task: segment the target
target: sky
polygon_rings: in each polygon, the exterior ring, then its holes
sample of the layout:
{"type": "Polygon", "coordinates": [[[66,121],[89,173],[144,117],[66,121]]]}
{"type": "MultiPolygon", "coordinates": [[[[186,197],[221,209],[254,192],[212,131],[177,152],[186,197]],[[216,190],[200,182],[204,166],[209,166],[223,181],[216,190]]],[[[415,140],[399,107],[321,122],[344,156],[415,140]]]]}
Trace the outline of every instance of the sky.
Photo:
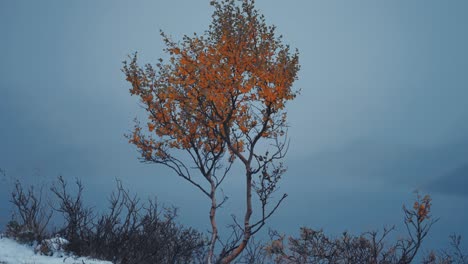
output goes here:
{"type": "MultiPolygon", "coordinates": [[[[345,230],[358,233],[395,224],[403,229],[402,203],[411,204],[416,189],[433,197],[433,215],[440,218],[429,237],[426,245],[436,248],[448,246],[448,236],[456,232],[468,239],[468,143],[468,59],[467,2],[462,0],[444,1],[340,1],[330,0],[304,1],[257,0],[256,5],[269,24],[275,24],[285,43],[299,50],[301,69],[294,87],[303,91],[288,107],[291,144],[286,161],[288,169],[282,180],[280,191],[290,194],[268,226],[288,234],[297,234],[300,226],[322,228],[333,235],[345,230]]],[[[118,178],[132,191],[143,197],[156,196],[161,203],[178,206],[182,223],[207,231],[209,204],[203,195],[163,166],[139,163],[137,151],[123,135],[131,131],[135,117],[145,117],[136,97],[131,97],[121,69],[124,60],[135,51],[139,51],[140,63],[152,63],[164,56],[160,28],[178,41],[186,34],[201,33],[208,28],[213,10],[208,0],[138,1],[111,0],[93,1],[21,1],[0,1],[0,166],[5,172],[0,189],[0,226],[7,222],[11,207],[8,200],[12,180],[21,178],[25,183],[39,186],[48,184],[60,175],[70,181],[79,177],[86,186],[85,194],[93,205],[104,210],[107,197],[118,178]]],[[[230,199],[220,213],[220,221],[228,225],[231,213],[242,213],[242,175],[232,175],[225,184],[224,190],[230,199]]]]}

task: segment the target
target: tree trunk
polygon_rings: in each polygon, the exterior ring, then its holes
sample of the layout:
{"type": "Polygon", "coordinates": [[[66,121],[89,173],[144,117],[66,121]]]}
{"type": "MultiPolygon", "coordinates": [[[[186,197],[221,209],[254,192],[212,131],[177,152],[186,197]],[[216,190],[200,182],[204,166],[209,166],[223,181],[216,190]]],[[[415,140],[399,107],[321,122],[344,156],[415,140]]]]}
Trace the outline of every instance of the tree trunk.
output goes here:
{"type": "Polygon", "coordinates": [[[251,199],[252,195],[252,174],[250,168],[247,168],[246,177],[247,181],[246,182],[246,211],[244,221],[244,236],[242,241],[233,251],[233,252],[220,261],[221,263],[226,264],[231,262],[238,257],[247,245],[251,236],[250,218],[252,214],[252,203],[251,199]]]}
{"type": "Polygon", "coordinates": [[[208,264],[212,264],[213,254],[214,256],[214,250],[217,238],[218,238],[218,231],[217,227],[216,218],[215,220],[217,206],[216,201],[216,194],[215,196],[216,191],[216,187],[215,183],[211,180],[210,179],[211,189],[210,193],[211,203],[211,207],[209,216],[212,229],[212,233],[210,242],[210,246],[207,258],[207,262],[208,264]]]}

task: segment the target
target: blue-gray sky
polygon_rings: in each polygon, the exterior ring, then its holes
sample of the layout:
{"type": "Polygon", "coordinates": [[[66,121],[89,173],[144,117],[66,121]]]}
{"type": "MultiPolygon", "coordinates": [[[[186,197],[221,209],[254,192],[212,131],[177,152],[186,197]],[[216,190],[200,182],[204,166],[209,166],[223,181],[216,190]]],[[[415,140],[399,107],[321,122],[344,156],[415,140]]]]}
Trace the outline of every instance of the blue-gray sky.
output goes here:
{"type": "MultiPolygon", "coordinates": [[[[468,30],[468,2],[462,0],[444,1],[307,1],[257,0],[257,7],[284,37],[284,41],[300,51],[301,70],[295,87],[303,89],[301,95],[288,106],[291,142],[287,160],[289,169],[283,179],[281,190],[290,194],[272,221],[270,226],[291,234],[303,225],[335,232],[349,230],[356,233],[402,222],[401,204],[411,201],[414,188],[433,195],[435,216],[442,218],[434,227],[430,244],[437,247],[447,245],[448,235],[456,231],[468,238],[468,118],[468,30]]],[[[208,205],[203,196],[168,170],[159,166],[138,163],[138,153],[123,136],[133,126],[133,118],[143,114],[135,98],[129,95],[128,86],[120,69],[127,55],[138,50],[141,62],[153,63],[163,55],[159,28],[178,40],[185,34],[202,33],[210,23],[212,10],[208,0],[146,1],[57,1],[0,1],[0,8],[0,165],[11,178],[21,178],[34,185],[47,182],[62,174],[67,179],[79,177],[85,182],[90,201],[101,207],[118,177],[132,190],[144,196],[157,195],[160,201],[180,207],[181,222],[204,230],[208,228],[208,205]]],[[[232,199],[223,210],[221,219],[227,220],[232,210],[240,211],[242,178],[234,175],[226,184],[225,191],[232,199]]],[[[8,184],[1,184],[0,224],[4,225],[8,214],[8,184]]]]}

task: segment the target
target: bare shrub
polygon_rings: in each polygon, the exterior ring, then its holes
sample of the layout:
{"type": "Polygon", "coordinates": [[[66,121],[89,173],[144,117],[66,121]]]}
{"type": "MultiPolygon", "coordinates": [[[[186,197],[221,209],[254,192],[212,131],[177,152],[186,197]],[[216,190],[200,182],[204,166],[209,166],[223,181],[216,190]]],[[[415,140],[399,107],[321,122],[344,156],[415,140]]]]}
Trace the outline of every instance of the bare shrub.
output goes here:
{"type": "Polygon", "coordinates": [[[66,247],[66,249],[80,255],[82,255],[90,245],[90,241],[89,240],[92,235],[93,217],[93,213],[92,209],[83,205],[82,194],[84,188],[80,180],[76,180],[77,191],[75,195],[71,195],[67,188],[67,184],[64,179],[60,176],[57,183],[53,185],[50,189],[57,199],[58,201],[58,206],[53,209],[63,215],[65,222],[65,224],[63,228],[59,230],[59,234],[69,241],[69,243],[66,247]]]}
{"type": "Polygon", "coordinates": [[[423,264],[468,264],[468,254],[464,253],[461,248],[461,236],[454,234],[450,236],[450,249],[444,250],[438,252],[432,251],[423,259],[423,264]]]}
{"type": "Polygon", "coordinates": [[[339,238],[332,238],[324,234],[322,230],[317,231],[306,227],[300,229],[300,237],[290,237],[285,244],[285,236],[275,232],[271,232],[272,241],[264,248],[266,252],[275,263],[315,263],[319,264],[324,263],[330,264],[353,263],[388,264],[392,263],[405,264],[411,263],[417,254],[424,239],[432,226],[437,220],[433,220],[430,215],[431,199],[428,195],[423,197],[418,194],[412,208],[403,207],[405,217],[404,221],[408,237],[399,239],[391,244],[387,244],[386,240],[388,236],[395,228],[385,228],[381,234],[377,232],[367,232],[357,236],[344,232],[339,238]]]}
{"type": "Polygon", "coordinates": [[[48,209],[43,203],[42,198],[43,200],[42,187],[37,192],[32,185],[25,189],[19,181],[16,181],[14,188],[12,192],[10,202],[14,205],[14,210],[11,221],[7,224],[6,233],[7,237],[13,238],[22,243],[32,243],[35,241],[40,242],[46,235],[46,229],[52,215],[52,210],[48,209]]]}
{"type": "Polygon", "coordinates": [[[176,209],[172,208],[166,208],[160,209],[155,199],[149,200],[146,204],[142,204],[136,196],[130,196],[128,191],[123,188],[120,182],[117,182],[117,189],[111,196],[109,200],[110,204],[110,212],[101,216],[96,225],[95,248],[99,251],[95,254],[119,263],[189,263],[193,257],[194,251],[203,247],[204,243],[201,238],[201,234],[190,228],[187,229],[177,225],[175,221],[177,214],[176,209]]]}
{"type": "Polygon", "coordinates": [[[205,244],[202,235],[198,232],[190,228],[185,228],[175,223],[177,215],[175,208],[166,208],[160,209],[155,199],[143,204],[136,195],[130,195],[129,191],[124,189],[120,181],[117,181],[117,188],[111,195],[109,199],[109,211],[96,217],[91,209],[84,206],[82,198],[83,186],[79,180],[76,181],[77,191],[76,195],[71,195],[63,178],[59,177],[58,184],[50,188],[59,200],[59,206],[55,209],[64,216],[65,224],[60,233],[70,242],[65,249],[79,255],[84,255],[112,261],[114,263],[142,264],[147,263],[191,263],[195,253],[204,249],[205,244]]]}

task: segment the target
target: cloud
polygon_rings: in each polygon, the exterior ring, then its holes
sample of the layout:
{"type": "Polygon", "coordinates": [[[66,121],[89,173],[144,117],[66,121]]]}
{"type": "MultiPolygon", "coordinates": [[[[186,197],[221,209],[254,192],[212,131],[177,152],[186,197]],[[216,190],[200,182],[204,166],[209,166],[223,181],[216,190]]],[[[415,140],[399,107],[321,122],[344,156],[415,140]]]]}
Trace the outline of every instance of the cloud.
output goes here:
{"type": "Polygon", "coordinates": [[[290,160],[287,164],[289,168],[288,173],[292,178],[297,175],[320,178],[322,183],[333,185],[342,185],[352,188],[357,185],[382,184],[404,186],[410,189],[426,189],[428,184],[448,172],[468,162],[468,140],[434,146],[422,146],[407,144],[392,144],[388,142],[381,141],[359,140],[341,147],[315,153],[296,160],[290,160]]]}
{"type": "Polygon", "coordinates": [[[428,190],[440,193],[452,195],[459,195],[468,197],[468,162],[466,164],[455,169],[454,169],[447,173],[430,182],[427,186],[428,190]]]}

